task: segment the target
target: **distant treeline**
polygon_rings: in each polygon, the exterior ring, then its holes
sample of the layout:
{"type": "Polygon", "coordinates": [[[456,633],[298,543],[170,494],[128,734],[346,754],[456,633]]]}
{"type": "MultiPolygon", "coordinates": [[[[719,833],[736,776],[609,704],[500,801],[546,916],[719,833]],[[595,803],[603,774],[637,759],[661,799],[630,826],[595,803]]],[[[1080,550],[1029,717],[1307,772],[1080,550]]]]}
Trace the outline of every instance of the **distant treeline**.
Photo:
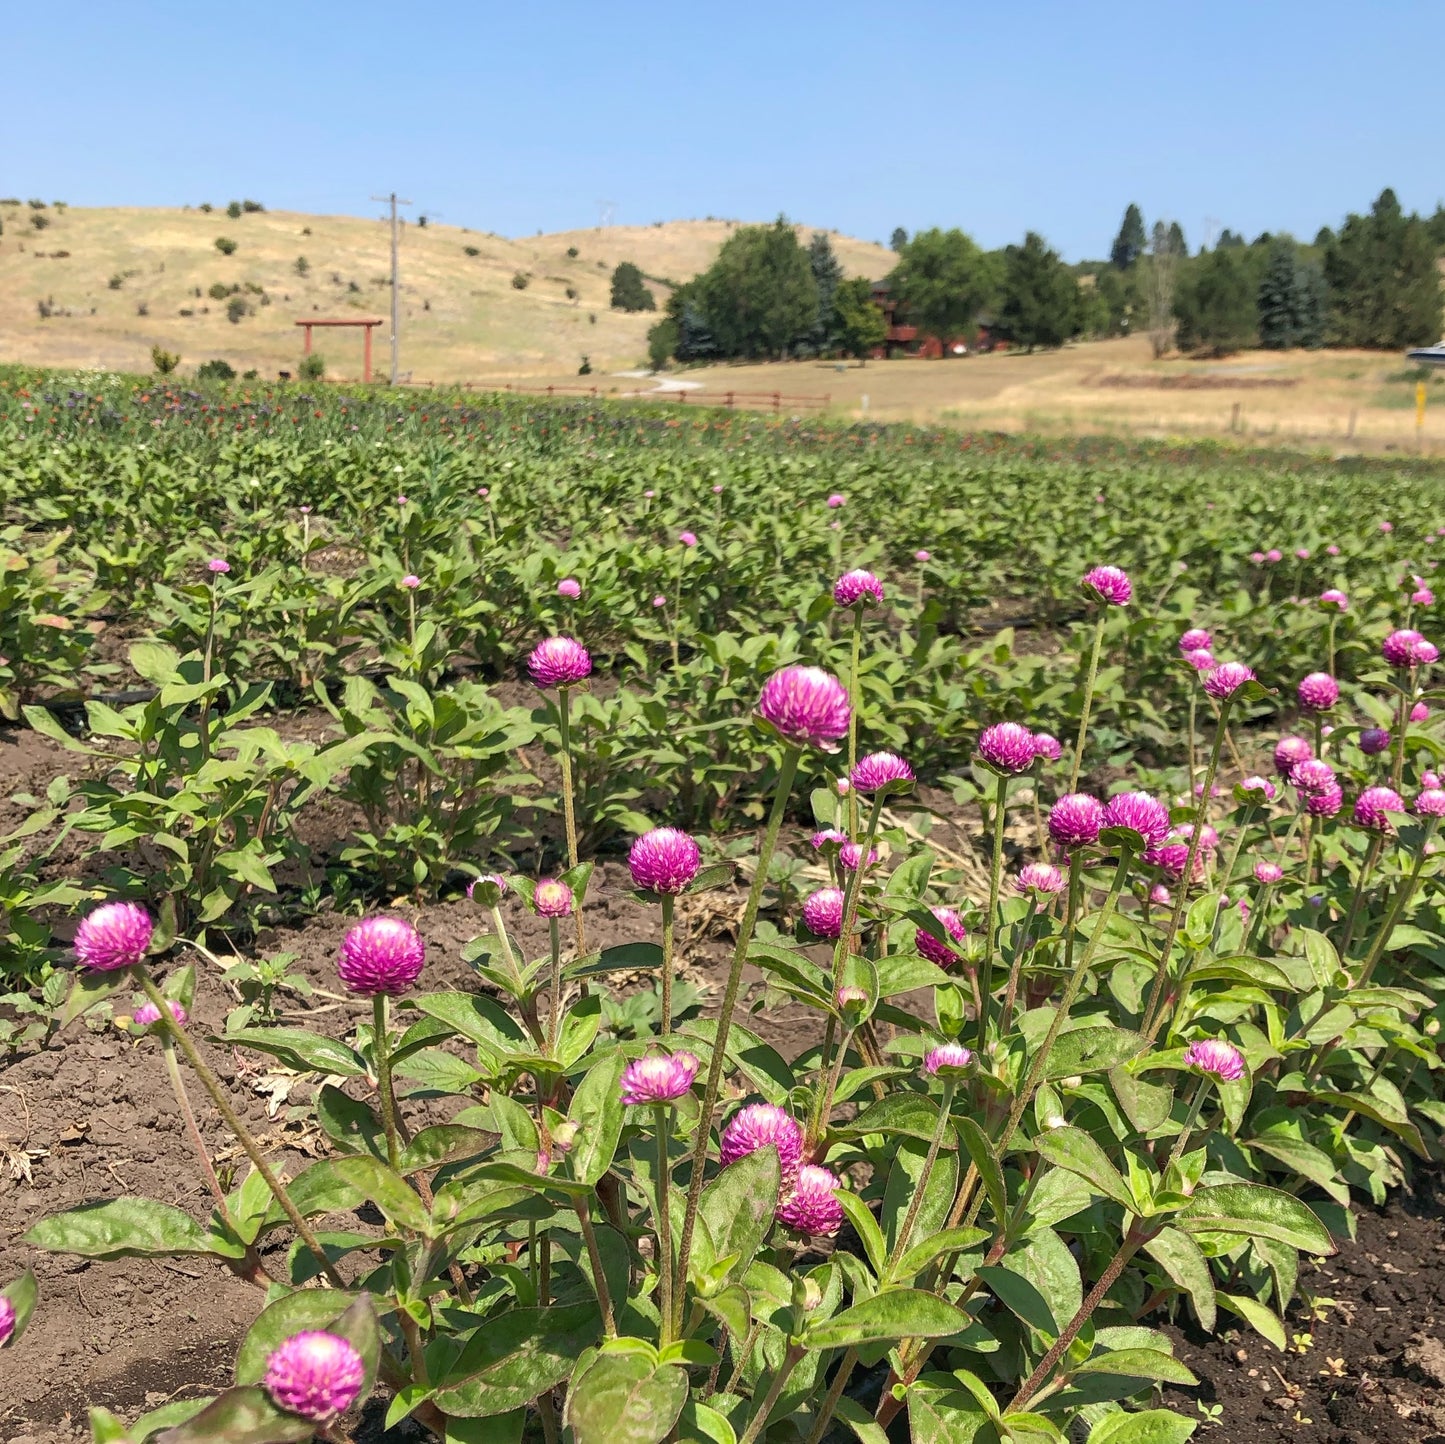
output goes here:
{"type": "MultiPolygon", "coordinates": [[[[1158,355],[1171,348],[1217,354],[1257,345],[1274,348],[1335,346],[1395,349],[1436,341],[1441,335],[1442,297],[1438,260],[1445,248],[1445,206],[1427,218],[1404,213],[1393,191],[1386,189],[1365,215],[1350,214],[1338,231],[1323,227],[1309,244],[1282,233],[1246,239],[1227,229],[1192,256],[1180,225],[1159,219],[1148,229],[1139,206],[1129,205],[1107,260],[1067,265],[1038,233],[1028,232],[1022,243],[987,252],[959,228],[892,233],[898,262],[883,284],[897,323],[916,326],[920,336],[970,343],[978,332],[1029,349],[1146,330],[1158,355]]],[[[826,233],[814,233],[805,246],[783,217],[771,225],[738,227],[707,271],[674,290],[648,340],[653,363],[871,354],[885,343],[886,321],[870,281],[845,277],[826,233]]]]}

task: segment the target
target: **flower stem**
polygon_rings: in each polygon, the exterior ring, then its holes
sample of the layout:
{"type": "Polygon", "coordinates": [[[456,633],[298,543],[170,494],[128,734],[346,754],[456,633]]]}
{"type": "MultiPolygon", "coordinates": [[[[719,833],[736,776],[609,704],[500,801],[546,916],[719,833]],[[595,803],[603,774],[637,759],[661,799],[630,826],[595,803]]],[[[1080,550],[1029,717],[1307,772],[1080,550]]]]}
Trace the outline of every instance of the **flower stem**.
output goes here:
{"type": "Polygon", "coordinates": [[[234,1228],[224,1192],[216,1175],[188,1099],[175,1054],[173,1041],[168,1032],[161,1035],[162,1050],[170,1082],[186,1129],[212,1194],[216,1201],[218,1213],[228,1228],[234,1228]]]}
{"type": "MultiPolygon", "coordinates": [[[[579,862],[578,843],[574,801],[574,784],[570,740],[570,687],[562,686],[559,695],[560,764],[561,768],[565,827],[569,870],[577,867],[579,862]]],[[[581,896],[574,901],[574,910],[578,957],[585,955],[586,949],[581,896]]]]}
{"type": "Polygon", "coordinates": [[[1382,838],[1377,834],[1371,841],[1358,874],[1338,951],[1341,962],[1347,962],[1349,950],[1367,883],[1382,850],[1382,838]]]}
{"type": "Polygon", "coordinates": [[[665,893],[661,897],[662,919],[662,987],[660,1036],[666,1036],[672,1033],[673,1003],[674,901],[673,895],[665,893]]]}
{"type": "Polygon", "coordinates": [[[698,1121],[678,1262],[679,1295],[684,1293],[692,1238],[705,1177],[705,1168],[713,1119],[726,1062],[726,1048],[741,983],[742,972],[756,924],[762,896],[800,758],[800,750],[792,745],[785,750],[776,785],[772,806],[738,934],[713,1041],[713,1047],[698,1121]]]}
{"type": "Polygon", "coordinates": [[[321,1270],[333,1287],[344,1290],[347,1286],[327,1257],[313,1232],[295,1205],[281,1180],[268,1163],[255,1139],[239,1118],[217,1079],[185,1031],[177,1025],[169,1010],[169,1005],[143,966],[136,966],[132,972],[142,990],[159,1011],[167,1033],[179,1047],[226,1124],[238,1141],[300,1238],[311,1252],[321,1270]]]}
{"type": "Polygon", "coordinates": [[[1072,794],[1076,789],[1081,769],[1093,696],[1106,620],[1106,613],[1101,606],[1097,619],[1093,639],[1074,757],[1067,791],[1072,794]]]}
{"type": "Polygon", "coordinates": [[[661,1323],[660,1345],[665,1348],[671,1341],[675,1323],[674,1314],[671,1223],[669,1202],[669,1174],[668,1143],[670,1106],[658,1103],[654,1108],[656,1139],[656,1164],[654,1217],[658,1244],[659,1295],[661,1323]]]}
{"type": "MultiPolygon", "coordinates": [[[[851,644],[851,662],[847,683],[847,687],[852,703],[849,715],[848,750],[848,769],[850,780],[856,763],[858,710],[861,693],[858,678],[859,673],[863,619],[863,608],[860,604],[854,608],[851,644]]],[[[850,785],[848,796],[848,837],[856,842],[857,834],[857,798],[850,785]]]]}
{"type": "Polygon", "coordinates": [[[1197,1080],[1184,1122],[1172,1148],[1165,1170],[1176,1163],[1183,1153],[1190,1135],[1197,1121],[1203,1103],[1208,1080],[1204,1075],[1197,1080]]]}
{"type": "Polygon", "coordinates": [[[1034,900],[1029,898],[1029,910],[1025,917],[1024,925],[1010,969],[1000,1010],[998,1025],[998,1035],[1000,1040],[1006,1036],[1010,1026],[1023,964],[1029,951],[1036,917],[1040,911],[1034,900]]]}
{"type": "Polygon", "coordinates": [[[578,1195],[573,1201],[587,1250],[605,1333],[608,1338],[616,1337],[617,1332],[609,1285],[606,1277],[587,1198],[578,1195]]]}
{"type": "Polygon", "coordinates": [[[991,861],[986,946],[979,987],[979,1008],[977,1038],[977,1048],[981,1053],[987,1045],[993,973],[999,931],[1001,924],[998,914],[1002,872],[1008,777],[1001,776],[997,779],[993,823],[993,853],[991,861]]]}
{"type": "Polygon", "coordinates": [[[827,1430],[838,1403],[857,1363],[858,1357],[856,1349],[848,1348],[840,1361],[813,1428],[805,1444],[820,1444],[827,1430]]]}
{"type": "Polygon", "coordinates": [[[801,1346],[791,1345],[787,1349],[782,1365],[773,1379],[767,1393],[751,1419],[738,1444],[753,1444],[765,1425],[788,1379],[805,1352],[801,1346]]]}
{"type": "Polygon", "coordinates": [[[912,1196],[892,1251],[885,1266],[884,1279],[890,1279],[894,1270],[907,1250],[912,1232],[923,1203],[928,1183],[951,1119],[951,1110],[957,1080],[949,1076],[944,1081],[938,1119],[918,1181],[912,1192],[912,1196]]]}
{"type": "Polygon", "coordinates": [[[399,1169],[399,1148],[395,1098],[393,1091],[389,1046],[388,1000],[386,994],[375,994],[373,998],[373,1053],[376,1069],[378,1091],[389,1164],[394,1171],[399,1169]]]}
{"type": "Polygon", "coordinates": [[[1370,949],[1362,965],[1360,974],[1355,986],[1362,987],[1372,974],[1404,909],[1412,895],[1425,862],[1430,842],[1436,830],[1439,818],[1429,817],[1424,835],[1416,852],[1410,872],[1397,886],[1391,905],[1377,932],[1370,949]]]}
{"type": "Polygon", "coordinates": [[[559,1037],[561,1021],[561,953],[559,921],[553,916],[549,921],[549,934],[551,958],[551,968],[548,1036],[550,1048],[555,1049],[559,1037]]]}

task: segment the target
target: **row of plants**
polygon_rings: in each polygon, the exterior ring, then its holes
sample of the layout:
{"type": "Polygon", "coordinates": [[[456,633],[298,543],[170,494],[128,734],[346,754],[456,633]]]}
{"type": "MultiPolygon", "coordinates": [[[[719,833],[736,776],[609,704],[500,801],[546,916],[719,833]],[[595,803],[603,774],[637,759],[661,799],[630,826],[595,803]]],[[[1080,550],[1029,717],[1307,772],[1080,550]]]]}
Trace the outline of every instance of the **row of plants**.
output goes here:
{"type": "MultiPolygon", "coordinates": [[[[1315,1309],[1301,1265],[1349,1232],[1351,1195],[1377,1198],[1440,1144],[1438,963],[1445,940],[1435,833],[1445,807],[1428,682],[1439,651],[1410,625],[1361,640],[1354,687],[1372,702],[1363,723],[1337,679],[1339,602],[1316,627],[1314,667],[1297,680],[1225,655],[1223,637],[1198,624],[1154,629],[1153,646],[1192,718],[1182,767],[1089,784],[1111,641],[1141,608],[1129,573],[1110,564],[1084,574],[1079,718],[1066,747],[1029,715],[966,729],[967,780],[990,837],[987,896],[967,896],[916,825],[916,772],[893,704],[876,703],[866,682],[892,648],[880,579],[861,567],[837,577],[829,601],[846,643],[844,673],[793,661],[713,704],[766,795],[720,1007],[702,1018],[674,1011],[674,910],[680,896],[728,884],[660,794],[628,856],[637,898],[657,913],[653,937],[590,951],[582,908],[595,877],[583,776],[609,738],[570,725],[595,666],[586,646],[561,633],[533,645],[527,673],[547,698],[566,848],[555,876],[487,872],[473,882],[475,989],[428,991],[425,940],[403,916],[369,916],[345,936],[337,976],[370,1010],[333,1034],[244,1022],[209,1040],[190,1025],[208,954],[178,932],[176,893],[104,903],[76,933],[77,976],[59,1020],[132,996],[131,1027],[160,1054],[185,1117],[196,1085],[231,1128],[254,1170],[227,1193],[198,1143],[216,1207],[206,1222],[151,1199],[113,1198],[40,1221],[26,1237],[35,1247],[93,1257],[210,1255],[261,1290],[264,1302],[238,1353],[235,1385],[217,1397],[177,1401],[130,1424],[93,1410],[98,1441],[334,1440],[351,1410],[379,1387],[390,1424],[411,1417],[442,1440],[809,1441],[848,1437],[879,1444],[902,1418],[912,1439],[1162,1444],[1187,1438],[1197,1423],[1159,1406],[1159,1387],[1193,1383],[1159,1321],[1247,1325],[1281,1348],[1291,1302],[1315,1309]],[[215,1044],[258,1051],[315,1080],[315,1117],[334,1153],[285,1179],[238,1117],[205,1057],[215,1044]],[[739,1006],[749,964],[818,1024],[796,1057],[783,1057],[749,1026],[739,1006]],[[596,978],[641,965],[660,975],[655,1033],[626,1041],[605,1030],[596,978]],[[769,888],[787,823],[806,794],[817,883],[797,904],[769,888]],[[549,923],[544,955],[521,957],[500,906],[509,894],[549,923]],[[1268,741],[1259,773],[1260,716],[1284,706],[1287,686],[1301,725],[1268,741]],[[351,1211],[365,1203],[383,1222],[363,1230],[351,1211]]],[[[8,1290],[12,1347],[37,1303],[29,1276],[8,1290]]],[[[211,698],[202,680],[184,701],[197,736],[211,698]]]]}

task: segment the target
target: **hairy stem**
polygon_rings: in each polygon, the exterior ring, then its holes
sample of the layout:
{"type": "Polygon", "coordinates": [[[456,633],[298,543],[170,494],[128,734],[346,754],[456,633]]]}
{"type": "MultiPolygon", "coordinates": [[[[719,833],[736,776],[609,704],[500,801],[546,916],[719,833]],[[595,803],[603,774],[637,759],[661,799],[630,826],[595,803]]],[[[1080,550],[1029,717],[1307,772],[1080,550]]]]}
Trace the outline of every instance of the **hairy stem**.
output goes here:
{"type": "Polygon", "coordinates": [[[669,1198],[670,1168],[668,1154],[668,1140],[671,1108],[667,1105],[659,1104],[653,1108],[656,1137],[655,1221],[658,1246],[659,1295],[661,1323],[660,1345],[664,1348],[671,1342],[675,1324],[674,1318],[672,1237],[669,1198]]]}
{"type": "Polygon", "coordinates": [[[1076,790],[1086,743],[1087,731],[1107,614],[1100,605],[1093,638],[1074,756],[1067,790],[1070,794],[1076,790]]]}
{"type": "Polygon", "coordinates": [[[672,1033],[673,1005],[674,897],[670,894],[663,894],[661,899],[662,919],[662,987],[660,1036],[666,1036],[672,1033]]]}
{"type": "Polygon", "coordinates": [[[994,964],[1001,925],[998,913],[1002,874],[1008,778],[1000,775],[996,784],[993,824],[993,854],[991,859],[986,946],[978,991],[979,999],[977,1038],[977,1050],[982,1053],[987,1044],[994,964]]]}
{"type": "Polygon", "coordinates": [[[378,1092],[387,1149],[388,1161],[393,1170],[398,1170],[400,1149],[398,1140],[397,1111],[392,1082],[389,1043],[388,999],[384,993],[373,996],[373,1054],[376,1068],[378,1092]]]}
{"type": "MultiPolygon", "coordinates": [[[[579,862],[570,738],[570,687],[562,686],[559,695],[560,764],[561,768],[565,826],[569,869],[575,869],[579,862]]],[[[586,950],[582,902],[579,895],[574,902],[574,912],[578,957],[584,956],[586,950]]]]}

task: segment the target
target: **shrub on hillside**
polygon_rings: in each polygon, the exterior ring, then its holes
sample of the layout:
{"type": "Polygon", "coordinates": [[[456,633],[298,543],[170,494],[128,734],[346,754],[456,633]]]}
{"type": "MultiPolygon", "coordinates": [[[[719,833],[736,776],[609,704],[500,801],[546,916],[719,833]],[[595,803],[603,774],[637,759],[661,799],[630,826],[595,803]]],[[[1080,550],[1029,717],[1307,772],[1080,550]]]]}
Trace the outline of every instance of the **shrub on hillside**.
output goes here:
{"type": "Polygon", "coordinates": [[[234,200],[228,204],[226,211],[226,215],[232,219],[239,219],[242,214],[242,208],[240,202],[234,200]]]}
{"type": "Polygon", "coordinates": [[[227,237],[218,237],[214,242],[215,247],[221,254],[229,256],[237,250],[238,244],[235,240],[227,237]]]}
{"type": "Polygon", "coordinates": [[[575,246],[569,246],[567,249],[566,254],[569,259],[576,259],[579,254],[578,248],[575,246]]]}
{"type": "Polygon", "coordinates": [[[475,257],[479,255],[480,251],[478,247],[469,244],[463,247],[464,253],[469,257],[475,257]]]}
{"type": "Polygon", "coordinates": [[[522,272],[515,272],[511,280],[511,284],[514,289],[521,290],[525,290],[530,282],[530,276],[522,272]]]}
{"type": "Polygon", "coordinates": [[[242,201],[242,210],[247,213],[252,213],[263,212],[265,208],[263,204],[254,200],[248,199],[242,201]]]}
{"type": "Polygon", "coordinates": [[[235,369],[225,360],[221,358],[214,358],[202,363],[198,368],[196,374],[198,380],[208,380],[229,381],[235,379],[236,375],[235,369]]]}
{"type": "Polygon", "coordinates": [[[293,268],[298,276],[305,277],[308,273],[310,269],[310,263],[304,255],[297,257],[293,264],[293,268]]]}
{"type": "Polygon", "coordinates": [[[223,302],[232,292],[232,288],[219,281],[209,286],[207,294],[213,299],[223,302]]]}
{"type": "Polygon", "coordinates": [[[639,268],[634,263],[623,261],[617,266],[612,274],[610,306],[631,313],[656,310],[654,294],[644,285],[644,278],[639,268]]]}
{"type": "Polygon", "coordinates": [[[39,212],[34,212],[30,217],[30,222],[33,228],[38,231],[48,227],[51,221],[49,217],[39,212]]]}
{"type": "Polygon", "coordinates": [[[150,354],[153,366],[158,374],[167,375],[173,372],[179,364],[181,358],[178,353],[169,352],[158,344],[152,346],[150,354]]]}
{"type": "Polygon", "coordinates": [[[238,295],[231,297],[227,304],[226,311],[228,320],[233,324],[238,324],[251,310],[250,304],[242,297],[238,295]]]}
{"type": "Polygon", "coordinates": [[[325,371],[324,357],[317,352],[303,357],[298,367],[298,379],[305,381],[319,381],[324,379],[325,371]]]}
{"type": "Polygon", "coordinates": [[[199,207],[200,211],[207,214],[212,213],[214,209],[213,205],[209,202],[203,202],[199,207]]]}

